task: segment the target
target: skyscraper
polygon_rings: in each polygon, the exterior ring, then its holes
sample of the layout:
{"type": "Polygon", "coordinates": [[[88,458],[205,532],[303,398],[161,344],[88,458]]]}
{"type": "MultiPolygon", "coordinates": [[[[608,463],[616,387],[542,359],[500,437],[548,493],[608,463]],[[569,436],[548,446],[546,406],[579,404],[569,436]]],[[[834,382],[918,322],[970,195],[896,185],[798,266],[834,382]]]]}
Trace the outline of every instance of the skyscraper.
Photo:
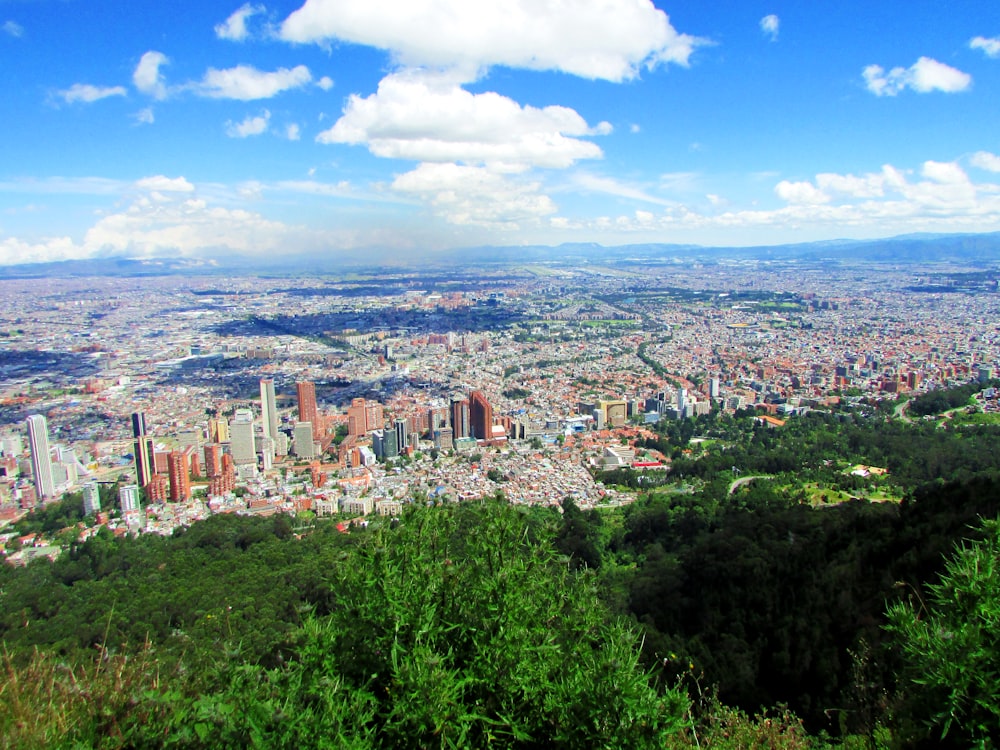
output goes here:
{"type": "Polygon", "coordinates": [[[260,381],[261,405],[261,418],[264,437],[276,439],[278,430],[278,417],[276,409],[276,398],[275,394],[274,381],[270,379],[264,379],[260,381]]]}
{"type": "Polygon", "coordinates": [[[451,403],[451,427],[454,438],[462,438],[469,437],[470,433],[470,405],[468,400],[464,399],[453,399],[451,403]]]}
{"type": "Polygon", "coordinates": [[[55,494],[49,446],[47,424],[45,417],[41,415],[30,415],[27,420],[32,471],[37,495],[40,500],[52,499],[55,494]]]}
{"type": "Polygon", "coordinates": [[[469,419],[472,436],[479,440],[488,440],[492,438],[493,413],[485,394],[480,391],[473,391],[469,398],[469,419]]]}
{"type": "Polygon", "coordinates": [[[396,419],[394,422],[394,428],[396,435],[396,442],[397,448],[400,453],[404,452],[408,446],[408,419],[396,419]]]}
{"type": "Polygon", "coordinates": [[[144,412],[136,412],[131,415],[132,430],[134,440],[133,447],[137,484],[141,487],[145,487],[155,473],[152,440],[146,435],[146,425],[144,412]]]}
{"type": "Polygon", "coordinates": [[[238,465],[253,464],[257,462],[253,414],[250,409],[237,409],[229,425],[231,451],[234,463],[238,465]]]}
{"type": "Polygon", "coordinates": [[[182,502],[191,498],[191,490],[188,457],[187,453],[180,451],[172,451],[168,456],[168,469],[170,498],[172,502],[182,502]]]}
{"type": "Polygon", "coordinates": [[[296,384],[297,392],[299,415],[299,421],[307,421],[313,424],[314,439],[320,439],[323,434],[322,425],[320,421],[319,416],[314,383],[307,381],[301,381],[296,384]]]}

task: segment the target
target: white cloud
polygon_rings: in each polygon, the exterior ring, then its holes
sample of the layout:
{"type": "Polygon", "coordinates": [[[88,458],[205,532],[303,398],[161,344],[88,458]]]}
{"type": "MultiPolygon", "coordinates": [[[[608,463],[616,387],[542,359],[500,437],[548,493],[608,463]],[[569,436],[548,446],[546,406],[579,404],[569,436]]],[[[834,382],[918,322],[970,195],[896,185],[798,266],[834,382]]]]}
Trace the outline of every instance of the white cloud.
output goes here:
{"type": "Polygon", "coordinates": [[[970,162],[974,167],[991,172],[1000,172],[1000,156],[985,151],[981,151],[972,155],[970,162]]]}
{"type": "Polygon", "coordinates": [[[84,84],[76,83],[68,89],[57,92],[59,97],[68,103],[74,103],[79,102],[90,103],[98,101],[106,98],[120,96],[126,96],[127,92],[125,88],[121,86],[107,87],[101,87],[88,84],[84,84]]]}
{"type": "Polygon", "coordinates": [[[968,74],[927,57],[920,57],[916,63],[909,68],[896,67],[887,72],[881,66],[869,65],[862,72],[868,90],[878,96],[894,96],[908,88],[919,93],[927,93],[933,91],[941,91],[947,93],[955,93],[968,89],[972,82],[972,77],[968,74]]]}
{"type": "Polygon", "coordinates": [[[290,89],[299,88],[309,83],[313,77],[306,66],[300,65],[290,69],[280,68],[273,72],[260,71],[251,66],[241,65],[233,68],[219,70],[211,68],[207,71],[202,82],[197,88],[199,93],[210,98],[222,98],[246,101],[269,98],[290,89]]]}
{"type": "Polygon", "coordinates": [[[13,37],[18,38],[22,37],[24,33],[24,28],[19,24],[12,20],[7,20],[1,28],[4,32],[13,37]]]}
{"type": "Polygon", "coordinates": [[[149,51],[144,53],[133,73],[133,83],[138,90],[158,100],[166,98],[167,91],[160,68],[169,63],[169,59],[162,53],[155,51],[149,51]]]}
{"type": "Polygon", "coordinates": [[[323,76],[318,80],[316,85],[321,89],[325,91],[328,91],[332,89],[334,85],[333,79],[328,76],[323,76]]]}
{"type": "Polygon", "coordinates": [[[576,187],[584,191],[602,193],[632,200],[636,200],[647,203],[666,206],[675,205],[675,203],[653,195],[640,187],[627,184],[613,178],[583,173],[574,176],[573,182],[576,187]]]}
{"type": "Polygon", "coordinates": [[[516,171],[532,166],[564,168],[581,159],[599,158],[603,154],[597,145],[578,137],[609,132],[610,126],[603,123],[592,129],[576,111],[559,105],[540,108],[525,106],[494,92],[473,94],[465,90],[451,77],[408,72],[388,76],[380,82],[378,92],[368,97],[351,95],[340,120],[316,138],[321,143],[364,144],[377,156],[426,162],[463,162],[469,164],[487,164],[516,171]]]}
{"type": "Polygon", "coordinates": [[[301,136],[300,128],[298,124],[293,123],[286,126],[285,131],[285,137],[291,141],[299,141],[301,136]]]}
{"type": "Polygon", "coordinates": [[[138,124],[152,124],[156,121],[152,107],[147,107],[140,110],[133,115],[133,117],[138,124]]]}
{"type": "Polygon", "coordinates": [[[871,174],[858,177],[851,175],[842,175],[831,173],[821,173],[816,176],[816,183],[819,190],[826,194],[839,194],[843,196],[858,198],[869,198],[880,197],[884,194],[883,185],[885,181],[883,175],[877,174],[871,174]]]}
{"type": "Polygon", "coordinates": [[[830,197],[810,182],[799,182],[781,181],[775,187],[775,192],[781,199],[793,204],[815,205],[830,202],[830,197]]]}
{"type": "Polygon", "coordinates": [[[492,229],[515,230],[536,224],[542,218],[556,212],[556,206],[548,196],[541,193],[539,183],[523,181],[484,168],[449,164],[433,164],[425,163],[410,172],[397,176],[392,185],[393,190],[428,201],[435,212],[451,224],[480,226],[492,229]]]}
{"type": "Polygon", "coordinates": [[[135,182],[135,187],[141,190],[171,193],[190,193],[195,191],[195,186],[183,177],[171,178],[161,175],[157,175],[140,179],[135,182]]]}
{"type": "Polygon", "coordinates": [[[264,110],[259,116],[248,116],[242,121],[238,123],[227,122],[226,127],[226,134],[232,138],[246,138],[252,136],[260,135],[266,132],[268,128],[270,117],[270,111],[264,110]]]}
{"type": "Polygon", "coordinates": [[[460,69],[473,78],[481,70],[495,65],[542,70],[557,70],[587,78],[618,81],[635,77],[641,68],[664,63],[687,65],[694,48],[705,41],[676,31],[665,14],[649,0],[508,0],[500,4],[491,0],[309,0],[282,23],[279,36],[287,41],[301,43],[339,40],[390,50],[401,65],[460,69]]]}
{"type": "Polygon", "coordinates": [[[970,49],[980,49],[988,56],[992,58],[1000,57],[1000,37],[995,37],[989,38],[981,36],[977,36],[970,40],[969,45],[970,49]]]}
{"type": "Polygon", "coordinates": [[[773,41],[776,41],[778,37],[780,24],[780,20],[778,16],[774,14],[769,14],[761,19],[759,23],[761,31],[773,41]]]}
{"type": "Polygon", "coordinates": [[[218,38],[233,41],[244,41],[248,36],[246,21],[254,15],[261,13],[265,10],[264,6],[246,3],[231,15],[222,23],[215,26],[215,32],[218,38]]]}

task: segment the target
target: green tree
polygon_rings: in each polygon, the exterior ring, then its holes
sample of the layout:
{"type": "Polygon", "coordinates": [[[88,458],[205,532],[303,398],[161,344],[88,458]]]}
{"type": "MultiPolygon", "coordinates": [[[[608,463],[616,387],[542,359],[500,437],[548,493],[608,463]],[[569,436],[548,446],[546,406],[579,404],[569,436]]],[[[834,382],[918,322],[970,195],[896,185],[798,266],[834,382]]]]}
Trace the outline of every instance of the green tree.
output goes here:
{"type": "Polygon", "coordinates": [[[940,732],[938,742],[964,747],[994,747],[1000,738],[1000,572],[1000,520],[983,521],[984,538],[979,541],[961,543],[954,552],[938,582],[927,586],[926,603],[917,596],[917,602],[897,603],[889,608],[887,628],[904,657],[904,716],[930,733],[940,732]]]}

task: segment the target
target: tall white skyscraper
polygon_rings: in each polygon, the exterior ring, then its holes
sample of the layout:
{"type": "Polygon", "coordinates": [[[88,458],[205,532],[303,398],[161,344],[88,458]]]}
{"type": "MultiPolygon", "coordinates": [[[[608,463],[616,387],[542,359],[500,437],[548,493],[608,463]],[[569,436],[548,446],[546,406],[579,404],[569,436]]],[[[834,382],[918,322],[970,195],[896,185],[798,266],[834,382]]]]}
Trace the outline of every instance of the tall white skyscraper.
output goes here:
{"type": "Polygon", "coordinates": [[[55,493],[48,437],[47,422],[44,416],[38,415],[30,415],[27,420],[32,469],[35,487],[39,499],[52,499],[55,493]]]}
{"type": "Polygon", "coordinates": [[[275,394],[274,381],[270,379],[265,379],[260,381],[261,405],[261,417],[264,436],[273,440],[276,439],[278,430],[278,418],[276,408],[276,399],[275,394]]]}
{"type": "Polygon", "coordinates": [[[257,464],[253,414],[250,409],[237,409],[229,424],[231,453],[234,463],[238,465],[247,464],[257,464]]]}

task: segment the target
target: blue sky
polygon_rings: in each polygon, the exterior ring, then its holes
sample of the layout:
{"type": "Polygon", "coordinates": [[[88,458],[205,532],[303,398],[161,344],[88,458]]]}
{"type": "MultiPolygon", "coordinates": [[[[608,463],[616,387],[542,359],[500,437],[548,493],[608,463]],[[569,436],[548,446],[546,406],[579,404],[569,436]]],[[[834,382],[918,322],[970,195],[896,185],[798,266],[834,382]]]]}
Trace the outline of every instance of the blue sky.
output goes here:
{"type": "Polygon", "coordinates": [[[839,3],[630,0],[340,0],[151,3],[98,0],[0,0],[0,264],[109,256],[329,255],[367,250],[405,258],[447,247],[595,242],[611,245],[648,242],[750,245],[928,232],[1000,232],[1000,3],[979,0],[839,3]]]}

